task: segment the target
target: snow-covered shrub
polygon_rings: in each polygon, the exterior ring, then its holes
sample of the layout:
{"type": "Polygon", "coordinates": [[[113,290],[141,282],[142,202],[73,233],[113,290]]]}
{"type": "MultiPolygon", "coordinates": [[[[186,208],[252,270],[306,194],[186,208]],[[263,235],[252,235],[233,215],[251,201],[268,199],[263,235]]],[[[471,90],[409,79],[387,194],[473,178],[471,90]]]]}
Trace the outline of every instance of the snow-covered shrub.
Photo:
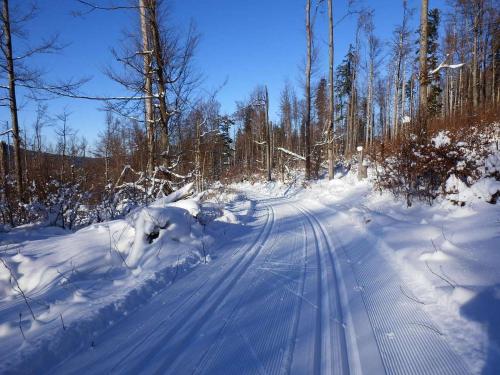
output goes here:
{"type": "Polygon", "coordinates": [[[75,182],[61,183],[56,180],[52,180],[47,187],[48,194],[44,203],[46,208],[45,218],[50,226],[59,226],[63,228],[72,229],[75,227],[84,226],[89,224],[88,208],[85,204],[88,200],[90,196],[89,192],[83,191],[79,182],[75,182]]]}
{"type": "MultiPolygon", "coordinates": [[[[450,195],[450,200],[459,204],[463,204],[462,200],[456,200],[459,191],[472,186],[477,181],[487,173],[497,174],[496,160],[492,153],[491,145],[499,124],[493,124],[488,126],[474,127],[458,130],[454,132],[440,131],[432,137],[428,143],[422,144],[418,141],[417,137],[411,134],[400,141],[389,151],[389,155],[380,160],[377,170],[376,184],[378,188],[390,190],[395,196],[404,197],[410,206],[414,200],[421,200],[430,203],[440,195],[450,195]]],[[[489,201],[491,197],[483,197],[489,201]]]]}

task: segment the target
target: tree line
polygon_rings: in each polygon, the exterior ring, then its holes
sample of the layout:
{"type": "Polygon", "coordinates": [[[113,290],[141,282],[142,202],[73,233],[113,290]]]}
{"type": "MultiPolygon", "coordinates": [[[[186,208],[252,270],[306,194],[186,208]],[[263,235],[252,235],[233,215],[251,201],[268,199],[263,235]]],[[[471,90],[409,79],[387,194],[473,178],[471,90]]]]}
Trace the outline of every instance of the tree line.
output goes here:
{"type": "Polygon", "coordinates": [[[30,62],[36,55],[56,52],[64,48],[56,37],[49,37],[34,46],[22,31],[36,14],[36,6],[27,7],[25,2],[2,0],[0,46],[0,105],[9,109],[10,117],[3,138],[0,156],[2,221],[14,225],[44,217],[67,226],[74,225],[80,211],[98,207],[86,220],[103,220],[175,189],[192,180],[200,192],[215,181],[229,181],[261,175],[268,179],[279,178],[286,181],[297,168],[304,168],[306,179],[318,178],[324,173],[332,180],[337,165],[350,165],[360,145],[373,160],[383,157],[413,136],[424,145],[433,131],[488,116],[497,118],[500,95],[498,80],[498,61],[500,56],[499,9],[495,0],[450,0],[447,9],[429,8],[429,0],[420,0],[420,9],[413,9],[403,0],[400,21],[389,40],[378,37],[375,22],[376,10],[350,0],[347,14],[337,14],[334,7],[338,2],[331,0],[305,0],[304,17],[306,49],[302,85],[285,82],[280,97],[278,121],[270,120],[268,87],[259,84],[246,98],[238,100],[236,113],[222,114],[215,92],[202,97],[194,93],[202,82],[192,63],[200,37],[192,24],[182,29],[175,26],[169,14],[167,0],[94,1],[74,0],[79,9],[75,14],[90,17],[96,12],[127,12],[135,15],[137,24],[127,32],[127,38],[111,51],[124,70],[120,72],[108,67],[106,75],[123,88],[123,96],[108,97],[84,93],[84,79],[51,82],[30,62]],[[91,148],[71,125],[71,113],[49,114],[45,99],[63,97],[101,102],[106,110],[106,120],[98,143],[91,148]],[[346,18],[356,19],[354,36],[347,53],[339,62],[334,62],[335,26],[346,18]],[[24,99],[38,103],[37,114],[31,129],[20,129],[18,98],[20,89],[24,99]],[[322,69],[317,58],[317,39],[328,39],[328,65],[322,69]],[[47,126],[56,126],[57,143],[50,147],[44,142],[43,131],[47,126]],[[328,17],[327,29],[321,30],[315,22],[319,14],[328,17]],[[418,13],[420,17],[417,30],[410,25],[418,13]],[[326,74],[314,75],[315,69],[326,74]]]}

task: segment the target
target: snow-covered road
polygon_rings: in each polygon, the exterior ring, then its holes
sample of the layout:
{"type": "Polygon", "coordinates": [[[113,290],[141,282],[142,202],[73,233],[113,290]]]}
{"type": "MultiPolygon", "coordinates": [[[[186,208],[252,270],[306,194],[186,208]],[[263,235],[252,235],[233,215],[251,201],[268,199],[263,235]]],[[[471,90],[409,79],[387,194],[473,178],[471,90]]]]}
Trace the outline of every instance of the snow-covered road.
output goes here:
{"type": "Polygon", "coordinates": [[[236,225],[230,228],[218,242],[222,248],[213,248],[213,261],[199,267],[162,290],[147,303],[96,335],[93,344],[75,353],[49,371],[53,374],[151,373],[166,374],[277,374],[286,373],[303,374],[388,373],[422,374],[426,373],[455,374],[468,373],[467,367],[459,356],[454,353],[446,339],[392,268],[375,252],[370,252],[370,240],[360,238],[359,250],[347,252],[340,240],[342,234],[327,220],[332,210],[310,200],[297,200],[282,198],[258,198],[254,213],[245,226],[236,225]]]}

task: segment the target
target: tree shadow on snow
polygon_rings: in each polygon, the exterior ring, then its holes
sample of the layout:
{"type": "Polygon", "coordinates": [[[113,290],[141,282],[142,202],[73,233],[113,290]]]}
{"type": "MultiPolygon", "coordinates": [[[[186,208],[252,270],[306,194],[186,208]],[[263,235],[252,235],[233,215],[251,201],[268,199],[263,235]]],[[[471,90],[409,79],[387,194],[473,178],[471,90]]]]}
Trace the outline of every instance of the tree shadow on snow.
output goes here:
{"type": "Polygon", "coordinates": [[[476,321],[482,324],[487,328],[489,340],[488,355],[485,366],[482,370],[481,374],[488,375],[498,374],[500,370],[500,284],[498,284],[486,289],[480,293],[461,308],[461,314],[469,319],[476,321]]]}

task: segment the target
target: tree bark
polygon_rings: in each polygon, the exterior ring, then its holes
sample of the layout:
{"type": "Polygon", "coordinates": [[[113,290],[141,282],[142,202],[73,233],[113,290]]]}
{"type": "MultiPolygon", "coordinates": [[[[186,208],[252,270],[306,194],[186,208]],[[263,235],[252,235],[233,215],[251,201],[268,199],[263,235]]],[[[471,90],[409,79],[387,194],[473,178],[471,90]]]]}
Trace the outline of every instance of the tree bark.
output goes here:
{"type": "Polygon", "coordinates": [[[9,7],[8,0],[3,0],[3,12],[2,16],[3,20],[3,32],[4,34],[6,66],[9,84],[9,106],[11,115],[14,155],[14,163],[17,195],[19,200],[23,202],[23,191],[24,191],[22,174],[21,153],[21,140],[18,119],[18,112],[16,95],[15,74],[10,24],[9,7]]]}
{"type": "Polygon", "coordinates": [[[145,99],[145,120],[147,132],[148,154],[148,163],[147,168],[149,175],[152,175],[154,168],[154,117],[152,95],[152,53],[150,43],[150,36],[148,24],[148,11],[150,8],[150,0],[139,0],[141,32],[142,36],[143,58],[144,61],[143,68],[145,83],[144,87],[145,99]]]}
{"type": "Polygon", "coordinates": [[[425,137],[427,130],[427,65],[428,37],[428,0],[422,0],[421,3],[420,28],[420,40],[419,63],[420,72],[419,103],[419,118],[421,135],[425,137]]]}
{"type": "Polygon", "coordinates": [[[305,140],[306,174],[306,179],[311,180],[311,138],[310,130],[311,114],[311,76],[312,54],[312,42],[311,19],[311,0],[306,0],[306,25],[307,47],[306,69],[305,98],[306,103],[305,114],[305,140]]]}
{"type": "Polygon", "coordinates": [[[328,153],[328,176],[331,181],[334,177],[334,139],[335,135],[334,112],[334,39],[333,9],[333,0],[328,0],[329,31],[329,104],[329,121],[330,121],[328,129],[328,143],[327,147],[328,153]]]}
{"type": "Polygon", "coordinates": [[[265,115],[266,137],[266,160],[267,178],[268,182],[272,180],[271,169],[272,169],[271,152],[271,146],[272,148],[271,139],[271,130],[269,120],[269,98],[267,86],[265,88],[265,115]]]}
{"type": "Polygon", "coordinates": [[[473,105],[475,109],[478,106],[479,102],[479,93],[478,70],[479,66],[478,59],[479,49],[480,17],[480,10],[478,9],[474,17],[473,28],[474,34],[473,41],[473,45],[472,58],[473,56],[472,65],[472,89],[473,105]]]}
{"type": "Polygon", "coordinates": [[[166,152],[167,160],[168,165],[169,141],[169,130],[168,128],[170,116],[171,115],[168,110],[166,100],[166,82],[164,74],[165,63],[164,59],[157,14],[157,0],[149,0],[151,3],[151,15],[150,24],[151,28],[154,53],[156,62],[156,71],[158,91],[158,97],[160,113],[160,120],[162,132],[162,142],[163,152],[166,152]]]}

